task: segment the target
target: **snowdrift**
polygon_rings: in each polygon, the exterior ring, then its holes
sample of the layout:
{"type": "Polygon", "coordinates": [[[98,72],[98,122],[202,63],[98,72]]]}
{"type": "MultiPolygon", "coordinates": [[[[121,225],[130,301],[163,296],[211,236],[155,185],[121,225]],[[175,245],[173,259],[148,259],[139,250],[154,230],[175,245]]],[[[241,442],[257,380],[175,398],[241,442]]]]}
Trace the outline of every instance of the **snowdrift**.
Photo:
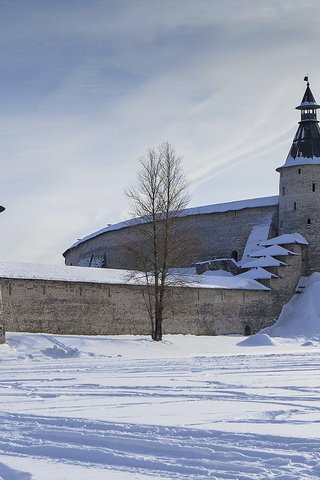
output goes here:
{"type": "Polygon", "coordinates": [[[260,333],[263,333],[273,337],[280,337],[293,338],[297,337],[312,338],[320,338],[320,273],[316,272],[308,277],[303,277],[299,283],[296,292],[287,304],[283,308],[277,322],[272,326],[262,330],[260,333]]]}
{"type": "Polygon", "coordinates": [[[254,347],[265,346],[279,346],[280,344],[274,340],[268,335],[264,333],[259,333],[257,334],[249,337],[242,341],[237,344],[239,346],[250,346],[254,347]]]}

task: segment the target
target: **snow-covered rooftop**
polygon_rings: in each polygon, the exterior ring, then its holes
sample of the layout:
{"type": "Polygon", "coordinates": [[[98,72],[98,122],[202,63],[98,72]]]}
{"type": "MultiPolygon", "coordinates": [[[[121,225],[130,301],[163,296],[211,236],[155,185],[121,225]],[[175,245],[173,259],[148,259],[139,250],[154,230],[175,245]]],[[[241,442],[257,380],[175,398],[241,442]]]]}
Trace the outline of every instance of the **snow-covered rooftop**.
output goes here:
{"type": "MultiPolygon", "coordinates": [[[[18,263],[4,262],[0,264],[0,278],[13,279],[47,280],[73,282],[97,283],[110,284],[144,284],[143,273],[141,273],[141,279],[132,278],[132,272],[125,270],[68,266],[62,265],[51,265],[24,263],[18,263]]],[[[250,279],[233,277],[200,275],[184,276],[184,286],[196,288],[213,288],[251,290],[270,290],[254,280],[250,279]]]]}
{"type": "Polygon", "coordinates": [[[304,165],[310,165],[314,164],[319,165],[320,163],[320,157],[309,157],[311,158],[306,157],[302,157],[302,156],[294,158],[290,156],[288,156],[285,163],[280,167],[278,167],[278,169],[295,166],[304,165]]]}
{"type": "Polygon", "coordinates": [[[301,234],[297,233],[293,233],[291,234],[283,234],[279,236],[271,238],[271,239],[264,241],[259,244],[262,246],[280,245],[293,244],[297,244],[308,245],[307,241],[301,234]]]}
{"type": "Polygon", "coordinates": [[[196,283],[190,286],[200,286],[210,288],[230,289],[247,290],[271,290],[264,286],[255,280],[253,279],[236,276],[227,276],[203,275],[199,275],[196,283]]]}
{"type": "MultiPolygon", "coordinates": [[[[194,215],[201,215],[215,213],[222,213],[230,211],[236,211],[248,208],[265,207],[278,205],[279,201],[279,196],[269,196],[271,197],[266,197],[222,203],[184,209],[178,212],[177,216],[182,217],[194,215]]],[[[111,225],[92,233],[75,242],[68,250],[76,247],[82,243],[95,237],[108,232],[114,231],[149,222],[145,217],[139,217],[111,225]]]]}
{"type": "Polygon", "coordinates": [[[263,248],[261,248],[249,254],[250,257],[255,257],[274,256],[283,256],[294,255],[298,255],[298,254],[282,247],[279,245],[271,245],[271,246],[263,248]]]}
{"type": "Polygon", "coordinates": [[[261,267],[257,267],[242,273],[238,275],[238,277],[255,279],[256,280],[262,279],[279,278],[275,275],[261,267]]]}
{"type": "Polygon", "coordinates": [[[277,260],[270,256],[265,256],[267,257],[260,257],[252,260],[245,263],[241,264],[241,268],[245,268],[264,267],[283,266],[287,265],[287,264],[278,260],[277,260]]]}

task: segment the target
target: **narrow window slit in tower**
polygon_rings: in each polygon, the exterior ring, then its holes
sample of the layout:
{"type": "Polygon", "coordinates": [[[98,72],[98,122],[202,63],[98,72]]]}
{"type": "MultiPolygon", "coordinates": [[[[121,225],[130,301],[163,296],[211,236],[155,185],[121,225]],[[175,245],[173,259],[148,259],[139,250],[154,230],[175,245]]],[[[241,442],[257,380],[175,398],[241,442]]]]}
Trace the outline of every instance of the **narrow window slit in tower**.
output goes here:
{"type": "Polygon", "coordinates": [[[298,174],[301,174],[301,169],[299,167],[298,172],[298,174]]]}
{"type": "Polygon", "coordinates": [[[315,186],[316,186],[314,182],[312,185],[312,191],[315,192],[315,186]]]}
{"type": "Polygon", "coordinates": [[[311,225],[311,220],[309,217],[307,220],[307,225],[311,225]]]}
{"type": "Polygon", "coordinates": [[[283,186],[282,189],[282,194],[284,197],[285,193],[285,186],[283,186]]]}
{"type": "Polygon", "coordinates": [[[294,210],[298,209],[297,208],[297,205],[295,201],[294,203],[294,210]]]}

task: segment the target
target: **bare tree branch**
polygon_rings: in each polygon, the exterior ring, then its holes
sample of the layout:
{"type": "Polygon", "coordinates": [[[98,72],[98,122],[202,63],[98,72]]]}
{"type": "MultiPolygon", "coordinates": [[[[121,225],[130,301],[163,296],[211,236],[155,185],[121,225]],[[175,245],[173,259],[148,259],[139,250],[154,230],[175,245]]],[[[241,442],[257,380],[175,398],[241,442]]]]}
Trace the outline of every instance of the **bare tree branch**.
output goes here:
{"type": "Polygon", "coordinates": [[[140,269],[145,272],[146,286],[143,293],[151,325],[151,335],[154,340],[158,341],[162,339],[162,325],[166,303],[167,286],[171,283],[168,277],[170,268],[180,265],[183,257],[186,253],[186,233],[177,220],[178,212],[185,207],[189,201],[188,184],[182,168],[182,158],[176,154],[174,147],[166,141],[156,149],[149,149],[144,157],[140,158],[140,168],[135,185],[128,188],[126,194],[131,202],[132,212],[135,216],[142,217],[144,221],[139,226],[139,232],[137,244],[131,248],[135,251],[140,269]]]}

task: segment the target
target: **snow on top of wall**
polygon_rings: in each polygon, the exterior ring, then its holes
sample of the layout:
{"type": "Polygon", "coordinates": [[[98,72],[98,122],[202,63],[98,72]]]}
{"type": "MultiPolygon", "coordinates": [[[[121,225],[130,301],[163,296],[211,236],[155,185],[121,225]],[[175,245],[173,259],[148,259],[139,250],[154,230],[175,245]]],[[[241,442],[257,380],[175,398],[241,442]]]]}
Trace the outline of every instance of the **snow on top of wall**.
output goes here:
{"type": "Polygon", "coordinates": [[[173,267],[168,270],[169,275],[195,275],[196,273],[196,268],[194,267],[173,267]]]}
{"type": "Polygon", "coordinates": [[[279,278],[274,274],[270,272],[261,267],[256,267],[249,270],[238,275],[238,277],[247,278],[251,278],[257,280],[262,279],[279,278]]]}
{"type": "Polygon", "coordinates": [[[201,265],[212,264],[220,262],[228,262],[232,263],[236,266],[238,266],[238,264],[235,260],[235,259],[228,257],[221,257],[223,258],[210,259],[203,261],[194,263],[196,264],[194,265],[201,265]]]}
{"type": "Polygon", "coordinates": [[[242,264],[241,267],[242,268],[264,267],[280,266],[284,266],[287,265],[287,264],[278,260],[277,260],[270,256],[265,256],[267,257],[260,257],[250,261],[242,264]]]}
{"type": "Polygon", "coordinates": [[[108,283],[115,284],[122,284],[129,283],[128,279],[132,272],[124,270],[82,267],[59,265],[34,264],[30,263],[18,263],[4,262],[0,264],[0,278],[27,279],[55,280],[59,281],[76,282],[108,283]]]}
{"type": "MultiPolygon", "coordinates": [[[[269,197],[265,197],[229,202],[225,203],[208,205],[204,206],[187,208],[180,211],[177,215],[178,217],[182,217],[194,215],[201,215],[215,213],[222,213],[230,211],[236,211],[248,208],[274,206],[279,204],[279,196],[271,196],[269,197]]],[[[119,230],[144,223],[148,223],[149,218],[139,217],[120,222],[106,227],[90,234],[84,237],[71,245],[68,250],[76,247],[82,243],[95,237],[108,232],[119,230]]]]}
{"type": "Polygon", "coordinates": [[[204,276],[220,276],[231,277],[234,275],[230,272],[225,270],[220,269],[218,270],[208,270],[202,273],[201,275],[204,276]]]}
{"type": "Polygon", "coordinates": [[[305,157],[298,157],[294,158],[290,156],[288,156],[285,163],[280,167],[277,168],[283,168],[295,166],[304,165],[320,164],[320,157],[309,157],[311,158],[305,157]]]}
{"type": "Polygon", "coordinates": [[[269,197],[263,197],[236,201],[223,203],[190,208],[185,209],[180,211],[180,216],[185,216],[202,214],[219,213],[241,210],[247,208],[252,208],[279,205],[279,196],[271,196],[269,197]]]}
{"type": "Polygon", "coordinates": [[[270,256],[281,256],[296,255],[300,255],[296,253],[284,248],[279,245],[271,245],[271,246],[263,248],[261,248],[249,254],[250,257],[260,257],[269,255],[270,256]]]}
{"type": "MultiPolygon", "coordinates": [[[[52,265],[4,262],[0,264],[0,278],[11,279],[47,280],[73,282],[114,284],[128,284],[135,285],[144,284],[144,275],[142,271],[140,278],[133,278],[133,271],[101,268],[94,268],[58,265],[52,265]]],[[[216,276],[216,277],[197,275],[185,275],[183,286],[195,288],[218,288],[229,289],[252,290],[270,290],[254,280],[232,277],[216,276]]]]}
{"type": "Polygon", "coordinates": [[[294,294],[287,304],[285,304],[277,321],[274,325],[261,331],[272,336],[291,338],[298,337],[311,338],[315,336],[320,336],[320,273],[316,272],[308,277],[302,277],[297,288],[298,293],[294,294]]]}
{"type": "Polygon", "coordinates": [[[279,236],[271,238],[271,239],[264,241],[259,244],[262,246],[280,245],[293,244],[297,244],[308,245],[307,241],[301,234],[297,233],[293,233],[291,234],[283,234],[279,236]]]}

